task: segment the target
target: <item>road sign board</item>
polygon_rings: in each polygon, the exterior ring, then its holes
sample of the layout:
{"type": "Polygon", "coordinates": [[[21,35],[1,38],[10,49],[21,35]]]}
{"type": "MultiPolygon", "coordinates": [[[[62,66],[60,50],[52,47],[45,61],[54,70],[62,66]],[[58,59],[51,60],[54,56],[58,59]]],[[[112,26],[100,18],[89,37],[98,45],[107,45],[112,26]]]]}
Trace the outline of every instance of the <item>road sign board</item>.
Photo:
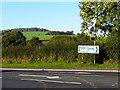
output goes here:
{"type": "Polygon", "coordinates": [[[99,54],[99,46],[95,46],[83,45],[79,45],[78,48],[78,53],[92,53],[99,54]]]}

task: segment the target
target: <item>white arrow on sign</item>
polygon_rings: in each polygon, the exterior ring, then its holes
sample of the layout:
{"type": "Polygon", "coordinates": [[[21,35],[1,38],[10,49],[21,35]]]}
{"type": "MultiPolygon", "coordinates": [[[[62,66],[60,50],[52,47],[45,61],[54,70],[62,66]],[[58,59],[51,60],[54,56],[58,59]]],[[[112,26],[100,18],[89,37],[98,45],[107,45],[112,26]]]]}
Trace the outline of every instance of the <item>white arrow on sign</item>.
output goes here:
{"type": "Polygon", "coordinates": [[[78,53],[94,53],[99,54],[99,46],[89,46],[83,45],[79,45],[78,48],[78,53]]]}

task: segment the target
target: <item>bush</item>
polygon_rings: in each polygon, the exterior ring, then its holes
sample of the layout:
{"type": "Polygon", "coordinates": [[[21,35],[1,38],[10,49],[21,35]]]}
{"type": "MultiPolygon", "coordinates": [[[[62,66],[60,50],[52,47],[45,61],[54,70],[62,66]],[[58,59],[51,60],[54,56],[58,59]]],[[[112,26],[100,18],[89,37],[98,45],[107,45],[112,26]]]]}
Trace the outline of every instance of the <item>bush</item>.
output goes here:
{"type": "MultiPolygon", "coordinates": [[[[78,53],[78,45],[92,45],[94,44],[94,40],[92,40],[89,38],[91,37],[86,34],[82,33],[82,34],[76,36],[62,35],[57,35],[53,36],[47,44],[43,45],[42,44],[38,37],[34,37],[26,44],[28,45],[22,46],[17,46],[3,47],[2,49],[3,63],[32,63],[36,62],[40,63],[49,62],[53,63],[54,62],[62,62],[71,63],[76,62],[88,64],[93,64],[94,58],[94,54],[90,54],[84,53],[85,54],[78,53]],[[82,58],[83,56],[83,60],[82,58]]],[[[96,59],[96,63],[102,64],[103,63],[118,63],[119,60],[118,57],[120,53],[117,51],[120,50],[120,49],[118,46],[120,43],[117,38],[117,34],[116,33],[108,37],[96,37],[96,45],[99,45],[99,54],[95,55],[96,59]],[[114,60],[113,62],[109,61],[110,60],[110,59],[114,60]],[[104,61],[107,60],[108,60],[108,61],[104,61]]]]}
{"type": "Polygon", "coordinates": [[[17,31],[10,31],[12,32],[5,33],[2,37],[2,46],[4,47],[17,46],[22,46],[26,45],[26,37],[24,36],[23,35],[21,32],[17,31]]]}

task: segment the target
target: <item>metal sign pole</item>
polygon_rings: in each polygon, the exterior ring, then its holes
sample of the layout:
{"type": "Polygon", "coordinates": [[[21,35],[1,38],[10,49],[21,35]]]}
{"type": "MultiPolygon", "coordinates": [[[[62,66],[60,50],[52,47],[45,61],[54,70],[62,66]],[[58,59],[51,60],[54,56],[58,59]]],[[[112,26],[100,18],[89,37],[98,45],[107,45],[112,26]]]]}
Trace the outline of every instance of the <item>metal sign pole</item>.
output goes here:
{"type": "MultiPolygon", "coordinates": [[[[94,47],[95,45],[95,24],[94,26],[94,47]]],[[[95,53],[94,55],[94,65],[95,63],[95,53]]]]}
{"type": "Polygon", "coordinates": [[[83,61],[83,52],[82,54],[82,63],[83,61]]]}
{"type": "MultiPolygon", "coordinates": [[[[95,53],[94,55],[94,65],[95,63],[95,53]]],[[[94,40],[94,44],[95,46],[95,42],[94,40]]]]}

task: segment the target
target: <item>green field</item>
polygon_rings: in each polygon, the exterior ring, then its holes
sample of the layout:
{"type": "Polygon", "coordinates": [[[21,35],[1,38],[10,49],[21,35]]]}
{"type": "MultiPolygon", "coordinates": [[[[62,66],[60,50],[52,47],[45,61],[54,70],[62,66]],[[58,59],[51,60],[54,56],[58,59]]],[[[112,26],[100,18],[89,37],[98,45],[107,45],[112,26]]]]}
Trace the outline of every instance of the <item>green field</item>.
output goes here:
{"type": "MultiPolygon", "coordinates": [[[[35,37],[39,37],[39,40],[51,40],[49,39],[53,36],[42,35],[41,36],[37,36],[35,37]]],[[[27,40],[33,39],[31,38],[35,36],[27,36],[26,36],[26,40],[29,41],[27,40]]]]}
{"type": "Polygon", "coordinates": [[[38,36],[40,33],[40,35],[44,35],[48,32],[23,32],[22,31],[23,35],[28,36],[38,36]]]}
{"type": "Polygon", "coordinates": [[[88,64],[74,63],[34,63],[30,64],[2,64],[2,67],[18,67],[31,68],[119,68],[119,65],[117,64],[97,64],[93,65],[95,64],[90,65],[88,64]]]}
{"type": "Polygon", "coordinates": [[[40,40],[51,40],[49,39],[53,36],[49,35],[44,35],[48,32],[22,32],[25,37],[26,35],[26,40],[29,40],[33,38],[31,37],[36,37],[34,36],[39,37],[40,40]]]}

